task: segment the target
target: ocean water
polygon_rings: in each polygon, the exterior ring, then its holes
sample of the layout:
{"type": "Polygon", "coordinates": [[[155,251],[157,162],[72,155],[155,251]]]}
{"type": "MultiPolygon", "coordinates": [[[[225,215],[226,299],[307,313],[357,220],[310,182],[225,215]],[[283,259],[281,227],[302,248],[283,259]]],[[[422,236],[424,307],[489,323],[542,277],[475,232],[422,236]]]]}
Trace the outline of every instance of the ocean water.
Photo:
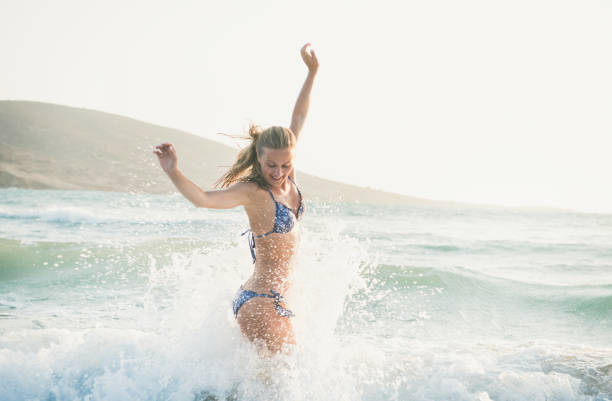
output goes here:
{"type": "Polygon", "coordinates": [[[294,321],[297,343],[290,353],[263,360],[241,335],[231,312],[231,300],[240,284],[250,275],[252,267],[246,238],[239,236],[248,226],[243,210],[214,211],[194,208],[178,195],[169,196],[79,191],[8,189],[0,189],[0,400],[209,400],[612,400],[612,215],[468,208],[445,209],[308,202],[302,229],[302,242],[287,304],[296,314],[294,321]]]}

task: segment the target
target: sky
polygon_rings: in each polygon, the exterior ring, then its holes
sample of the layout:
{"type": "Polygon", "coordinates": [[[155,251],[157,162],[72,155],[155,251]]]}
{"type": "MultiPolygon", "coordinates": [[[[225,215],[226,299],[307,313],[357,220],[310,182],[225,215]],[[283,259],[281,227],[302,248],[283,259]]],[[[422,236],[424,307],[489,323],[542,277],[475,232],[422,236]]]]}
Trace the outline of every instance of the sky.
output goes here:
{"type": "Polygon", "coordinates": [[[181,130],[231,145],[237,143],[217,133],[245,134],[250,121],[262,126],[289,125],[293,106],[307,71],[299,55],[300,46],[310,41],[321,63],[312,94],[310,113],[299,144],[296,161],[298,170],[333,180],[430,199],[514,206],[545,206],[612,214],[612,156],[612,0],[535,0],[321,1],[258,0],[242,1],[166,1],[0,0],[0,99],[42,101],[114,113],[181,130]]]}

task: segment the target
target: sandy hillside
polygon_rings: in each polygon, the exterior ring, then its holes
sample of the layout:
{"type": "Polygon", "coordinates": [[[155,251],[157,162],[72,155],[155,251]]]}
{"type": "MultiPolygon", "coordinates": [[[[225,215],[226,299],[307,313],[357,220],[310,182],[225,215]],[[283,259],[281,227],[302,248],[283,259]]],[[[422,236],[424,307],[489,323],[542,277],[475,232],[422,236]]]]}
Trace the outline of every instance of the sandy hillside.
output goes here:
{"type": "MultiPolygon", "coordinates": [[[[152,151],[154,146],[164,141],[172,142],[179,152],[179,166],[186,175],[204,188],[210,188],[226,167],[232,163],[238,150],[225,145],[188,133],[139,121],[129,118],[102,112],[44,103],[20,101],[0,101],[0,187],[10,187],[127,191],[157,193],[168,193],[175,190],[171,183],[163,173],[152,151]]],[[[323,200],[358,201],[372,203],[433,204],[444,205],[440,202],[435,202],[338,183],[298,172],[300,186],[307,197],[323,200]]]]}

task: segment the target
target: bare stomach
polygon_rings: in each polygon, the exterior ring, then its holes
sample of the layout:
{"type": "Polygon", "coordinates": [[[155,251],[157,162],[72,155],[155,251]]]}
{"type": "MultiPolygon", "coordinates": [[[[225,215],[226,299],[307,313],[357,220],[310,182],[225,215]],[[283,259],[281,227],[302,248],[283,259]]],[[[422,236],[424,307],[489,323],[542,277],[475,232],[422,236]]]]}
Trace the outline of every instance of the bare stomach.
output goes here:
{"type": "Polygon", "coordinates": [[[260,293],[268,293],[272,290],[280,292],[283,296],[290,287],[289,278],[292,271],[299,238],[299,233],[295,232],[284,234],[274,234],[260,239],[256,239],[256,262],[254,266],[254,271],[250,278],[243,284],[243,288],[260,293]]]}

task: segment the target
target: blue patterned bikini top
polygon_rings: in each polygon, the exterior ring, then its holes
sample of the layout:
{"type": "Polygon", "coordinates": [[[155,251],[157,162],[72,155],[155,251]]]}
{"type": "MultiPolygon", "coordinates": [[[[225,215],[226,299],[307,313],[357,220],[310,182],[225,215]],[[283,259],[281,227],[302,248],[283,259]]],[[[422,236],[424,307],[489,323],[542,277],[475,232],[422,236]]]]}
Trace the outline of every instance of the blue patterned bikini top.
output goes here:
{"type": "Polygon", "coordinates": [[[256,259],[254,248],[255,248],[254,238],[262,238],[274,233],[282,234],[289,233],[295,225],[296,221],[299,221],[304,209],[304,205],[301,192],[293,180],[289,176],[288,178],[296,187],[300,200],[298,209],[296,215],[290,207],[276,200],[272,192],[268,189],[270,195],[275,204],[275,220],[273,229],[266,233],[259,235],[255,235],[250,229],[241,234],[243,235],[250,232],[249,243],[254,264],[256,259]]]}

